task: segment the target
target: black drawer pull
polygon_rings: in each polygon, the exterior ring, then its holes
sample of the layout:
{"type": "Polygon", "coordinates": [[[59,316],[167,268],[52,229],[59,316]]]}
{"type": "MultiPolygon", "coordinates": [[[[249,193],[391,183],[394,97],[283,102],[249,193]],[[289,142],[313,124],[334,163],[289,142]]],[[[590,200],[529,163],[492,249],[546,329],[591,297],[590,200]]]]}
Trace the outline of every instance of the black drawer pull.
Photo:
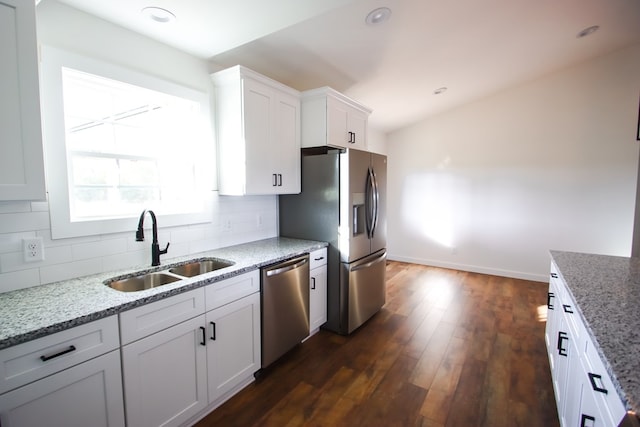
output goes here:
{"type": "Polygon", "coordinates": [[[316,284],[315,277],[310,278],[312,279],[312,282],[311,289],[314,290],[316,289],[316,284]]]}
{"type": "Polygon", "coordinates": [[[549,310],[554,310],[554,307],[552,303],[552,300],[555,296],[555,294],[551,292],[548,293],[547,306],[549,310]]]}
{"type": "Polygon", "coordinates": [[[201,330],[202,334],[202,341],[199,343],[203,346],[206,346],[206,328],[201,326],[201,327],[198,328],[201,330]]]}
{"type": "Polygon", "coordinates": [[[75,346],[71,345],[66,349],[56,353],[48,355],[44,355],[40,356],[41,361],[45,362],[49,360],[53,359],[76,350],[75,346]]]}
{"type": "Polygon", "coordinates": [[[556,273],[552,273],[550,274],[552,278],[558,278],[558,275],[556,273]]]}
{"type": "Polygon", "coordinates": [[[607,389],[603,387],[599,387],[596,383],[596,379],[600,380],[601,384],[602,382],[602,376],[597,374],[589,373],[588,372],[588,376],[593,390],[604,394],[608,394],[608,390],[607,389]]]}
{"type": "Polygon", "coordinates": [[[316,261],[319,261],[324,259],[324,257],[318,257],[313,259],[316,261]]]}
{"type": "Polygon", "coordinates": [[[565,313],[568,313],[573,314],[573,312],[570,305],[564,304],[563,303],[563,308],[565,313]]]}
{"type": "Polygon", "coordinates": [[[215,341],[216,339],[216,326],[215,322],[210,322],[210,323],[212,327],[212,335],[210,339],[215,341]]]}
{"type": "Polygon", "coordinates": [[[581,420],[580,427],[592,427],[595,425],[595,421],[596,421],[594,417],[585,414],[581,414],[581,420]],[[592,423],[588,425],[586,423],[587,421],[591,421],[592,423]]]}
{"type": "Polygon", "coordinates": [[[568,356],[568,349],[562,347],[563,341],[565,340],[569,341],[568,333],[564,332],[559,332],[558,334],[557,349],[559,354],[563,356],[568,356]]]}

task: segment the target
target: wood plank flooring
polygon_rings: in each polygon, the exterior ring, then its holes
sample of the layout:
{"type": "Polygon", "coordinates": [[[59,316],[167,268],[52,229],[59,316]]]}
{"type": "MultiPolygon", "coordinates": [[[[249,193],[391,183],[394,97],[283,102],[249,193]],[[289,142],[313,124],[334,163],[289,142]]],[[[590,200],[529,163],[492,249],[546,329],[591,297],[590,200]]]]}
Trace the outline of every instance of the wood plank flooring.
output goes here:
{"type": "Polygon", "coordinates": [[[322,330],[264,371],[256,381],[198,423],[197,427],[220,426],[418,426],[556,427],[558,422],[544,339],[547,284],[390,261],[387,266],[387,302],[381,311],[352,335],[345,337],[322,330]]]}

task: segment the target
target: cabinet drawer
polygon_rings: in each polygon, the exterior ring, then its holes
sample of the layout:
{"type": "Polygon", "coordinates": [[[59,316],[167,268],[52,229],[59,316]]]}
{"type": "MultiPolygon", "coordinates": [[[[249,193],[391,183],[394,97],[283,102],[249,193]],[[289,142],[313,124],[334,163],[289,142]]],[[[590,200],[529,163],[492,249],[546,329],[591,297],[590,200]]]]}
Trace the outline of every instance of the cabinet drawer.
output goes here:
{"type": "Polygon", "coordinates": [[[120,313],[120,330],[122,345],[124,345],[204,313],[204,288],[199,288],[194,290],[180,294],[127,311],[120,313]]]}
{"type": "Polygon", "coordinates": [[[322,249],[316,250],[310,253],[310,270],[323,265],[326,265],[327,261],[327,247],[322,249]]]}
{"type": "Polygon", "coordinates": [[[0,351],[0,394],[62,370],[108,352],[119,347],[118,326],[117,316],[111,316],[106,318],[66,330],[12,347],[0,351]]]}
{"type": "Polygon", "coordinates": [[[585,344],[584,352],[581,356],[587,378],[585,382],[586,386],[585,392],[594,393],[595,401],[600,411],[603,416],[609,418],[611,425],[618,425],[626,414],[626,410],[608,373],[593,342],[589,338],[585,344]]]}
{"type": "Polygon", "coordinates": [[[211,284],[205,287],[206,297],[206,311],[216,308],[254,293],[260,291],[260,277],[259,270],[256,270],[211,284]]]}

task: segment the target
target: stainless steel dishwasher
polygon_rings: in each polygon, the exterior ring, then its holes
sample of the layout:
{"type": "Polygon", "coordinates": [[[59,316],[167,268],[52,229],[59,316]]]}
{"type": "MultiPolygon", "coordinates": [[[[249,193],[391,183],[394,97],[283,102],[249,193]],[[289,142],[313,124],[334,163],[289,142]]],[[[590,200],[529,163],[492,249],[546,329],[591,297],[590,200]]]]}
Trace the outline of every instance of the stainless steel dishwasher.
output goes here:
{"type": "Polygon", "coordinates": [[[268,366],[308,336],[310,331],[309,325],[309,254],[291,259],[280,263],[262,268],[261,282],[262,314],[262,368],[268,366]]]}

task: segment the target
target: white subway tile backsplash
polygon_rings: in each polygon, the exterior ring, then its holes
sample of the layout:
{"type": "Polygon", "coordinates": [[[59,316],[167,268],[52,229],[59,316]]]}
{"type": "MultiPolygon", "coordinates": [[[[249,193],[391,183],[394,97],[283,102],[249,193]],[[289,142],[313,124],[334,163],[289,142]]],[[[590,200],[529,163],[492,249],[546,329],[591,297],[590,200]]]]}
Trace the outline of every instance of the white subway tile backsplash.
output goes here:
{"type": "Polygon", "coordinates": [[[40,275],[39,269],[36,268],[32,269],[0,274],[0,293],[27,288],[40,285],[40,275]]]}
{"type": "Polygon", "coordinates": [[[44,254],[44,260],[36,262],[26,262],[25,263],[21,247],[19,252],[13,252],[4,254],[0,254],[0,269],[1,273],[37,268],[55,265],[72,261],[71,246],[63,246],[48,248],[45,245],[44,254]]]}
{"type": "Polygon", "coordinates": [[[26,231],[32,231],[49,229],[49,216],[47,212],[24,212],[22,213],[9,213],[1,214],[0,223],[0,233],[6,233],[26,231]]]}
{"type": "Polygon", "coordinates": [[[101,258],[90,259],[54,265],[40,268],[40,272],[41,284],[51,283],[64,280],[95,274],[102,271],[101,258]]]}
{"type": "Polygon", "coordinates": [[[0,235],[0,254],[5,253],[22,251],[22,239],[27,238],[31,238],[36,237],[36,232],[22,232],[20,233],[9,233],[0,235]]]}
{"type": "Polygon", "coordinates": [[[39,201],[35,202],[31,202],[31,211],[36,212],[48,212],[49,210],[49,206],[47,201],[39,201]]]}
{"type": "MultiPolygon", "coordinates": [[[[98,273],[124,269],[136,266],[150,264],[152,235],[150,224],[145,230],[145,242],[135,242],[135,228],[129,232],[63,239],[51,239],[48,202],[0,202],[0,292],[4,292],[98,273]],[[45,250],[45,261],[25,264],[22,253],[22,238],[42,236],[45,250]]],[[[169,253],[160,259],[194,254],[218,248],[276,236],[277,232],[277,196],[258,196],[238,197],[216,196],[213,201],[211,223],[180,227],[160,228],[158,237],[161,248],[170,242],[169,253]],[[262,220],[260,226],[256,218],[259,214],[262,220]],[[231,224],[230,230],[226,226],[227,222],[231,224]]]]}
{"type": "Polygon", "coordinates": [[[31,211],[31,207],[29,202],[23,202],[17,201],[13,202],[9,202],[3,201],[5,202],[0,202],[0,214],[11,213],[22,213],[31,211]]]}
{"type": "Polygon", "coordinates": [[[103,263],[101,272],[106,272],[128,268],[137,265],[143,265],[148,262],[150,263],[151,256],[150,251],[144,251],[132,251],[106,256],[101,259],[103,263]]]}
{"type": "Polygon", "coordinates": [[[117,239],[99,240],[94,242],[84,243],[80,243],[71,245],[73,260],[78,260],[101,257],[126,252],[127,248],[127,242],[122,238],[117,239]]]}

